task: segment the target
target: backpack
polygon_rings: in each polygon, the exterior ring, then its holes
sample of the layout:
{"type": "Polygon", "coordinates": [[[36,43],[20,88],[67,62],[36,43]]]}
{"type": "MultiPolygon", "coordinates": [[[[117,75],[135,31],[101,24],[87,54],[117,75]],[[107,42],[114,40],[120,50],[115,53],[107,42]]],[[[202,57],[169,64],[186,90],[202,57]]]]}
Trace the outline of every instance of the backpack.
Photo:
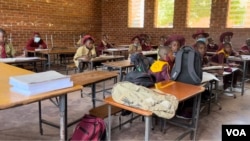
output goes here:
{"type": "Polygon", "coordinates": [[[135,68],[134,66],[135,70],[136,70],[140,72],[145,72],[147,73],[150,68],[150,67],[153,62],[153,60],[148,58],[141,53],[133,53],[135,54],[131,54],[130,59],[131,63],[134,64],[135,68]]]}
{"type": "Polygon", "coordinates": [[[145,87],[149,87],[154,86],[154,78],[153,76],[149,74],[144,72],[132,71],[128,73],[127,73],[125,77],[124,81],[127,81],[133,83],[137,85],[140,85],[145,87]]]}
{"type": "Polygon", "coordinates": [[[71,138],[70,141],[96,141],[105,140],[106,136],[106,125],[103,119],[96,117],[88,115],[84,115],[84,116],[80,122],[79,122],[75,128],[75,129],[71,138]]]}
{"type": "Polygon", "coordinates": [[[201,83],[202,79],[202,63],[200,54],[193,48],[189,46],[184,46],[177,52],[175,60],[175,64],[171,72],[171,78],[172,80],[181,82],[191,84],[197,85],[201,83]]]}

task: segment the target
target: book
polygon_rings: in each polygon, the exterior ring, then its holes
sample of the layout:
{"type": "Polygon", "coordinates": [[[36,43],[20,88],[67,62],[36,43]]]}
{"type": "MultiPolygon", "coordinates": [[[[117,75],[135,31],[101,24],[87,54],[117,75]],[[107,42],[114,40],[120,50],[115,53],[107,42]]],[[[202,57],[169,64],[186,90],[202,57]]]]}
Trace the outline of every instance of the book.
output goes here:
{"type": "Polygon", "coordinates": [[[204,72],[203,71],[202,82],[200,83],[208,82],[212,80],[220,81],[215,75],[210,73],[204,72]]]}
{"type": "Polygon", "coordinates": [[[73,82],[70,80],[70,76],[64,75],[59,73],[55,71],[45,71],[47,72],[36,73],[32,74],[15,76],[11,76],[9,79],[9,83],[12,87],[11,86],[11,90],[25,95],[32,95],[60,89],[64,88],[71,87],[73,86],[73,82]]]}

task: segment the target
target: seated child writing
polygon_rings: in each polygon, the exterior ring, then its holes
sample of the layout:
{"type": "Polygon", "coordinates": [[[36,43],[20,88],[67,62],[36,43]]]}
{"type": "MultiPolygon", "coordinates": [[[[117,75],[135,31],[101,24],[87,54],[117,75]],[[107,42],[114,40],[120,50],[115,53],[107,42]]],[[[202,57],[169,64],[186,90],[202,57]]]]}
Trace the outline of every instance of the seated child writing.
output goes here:
{"type": "Polygon", "coordinates": [[[165,81],[163,80],[168,80],[170,79],[170,75],[174,62],[174,58],[173,53],[170,47],[160,47],[158,53],[159,57],[160,56],[159,60],[155,61],[151,66],[149,72],[151,74],[155,77],[156,81],[156,82],[165,81]]]}
{"type": "MultiPolygon", "coordinates": [[[[83,58],[87,60],[89,60],[95,57],[96,57],[96,53],[94,43],[94,39],[89,35],[85,35],[83,38],[83,46],[79,47],[76,52],[74,56],[73,60],[75,64],[79,69],[80,65],[79,67],[79,62],[78,60],[79,58],[83,58]]],[[[80,69],[82,69],[81,67],[80,69]]]]}
{"type": "MultiPolygon", "coordinates": [[[[228,63],[228,60],[227,60],[229,56],[236,56],[240,55],[238,54],[233,51],[231,43],[224,43],[223,46],[223,48],[218,51],[215,55],[211,57],[211,64],[216,65],[221,65],[227,67],[237,67],[238,65],[234,63],[228,63]]],[[[232,76],[233,78],[233,90],[239,92],[240,90],[236,88],[237,79],[240,73],[240,71],[235,71],[233,76],[233,74],[223,76],[223,78],[224,90],[228,88],[230,85],[231,87],[230,82],[232,80],[232,76]]]]}

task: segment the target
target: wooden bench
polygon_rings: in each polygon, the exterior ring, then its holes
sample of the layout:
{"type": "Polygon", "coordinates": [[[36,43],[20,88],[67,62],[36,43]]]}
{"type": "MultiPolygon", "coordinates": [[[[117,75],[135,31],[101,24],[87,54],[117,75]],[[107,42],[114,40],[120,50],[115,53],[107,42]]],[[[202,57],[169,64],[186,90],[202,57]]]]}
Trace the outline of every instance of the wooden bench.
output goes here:
{"type": "MultiPolygon", "coordinates": [[[[90,109],[89,112],[90,115],[104,119],[108,117],[108,104],[106,104],[90,109]]],[[[111,107],[111,115],[115,115],[120,112],[122,111],[122,109],[118,107],[112,106],[111,107]]],[[[119,117],[119,127],[121,130],[121,114],[119,117]]]]}
{"type": "Polygon", "coordinates": [[[66,66],[66,74],[68,75],[69,70],[74,70],[74,74],[75,73],[77,72],[77,68],[74,63],[72,63],[67,65],[66,66]]]}

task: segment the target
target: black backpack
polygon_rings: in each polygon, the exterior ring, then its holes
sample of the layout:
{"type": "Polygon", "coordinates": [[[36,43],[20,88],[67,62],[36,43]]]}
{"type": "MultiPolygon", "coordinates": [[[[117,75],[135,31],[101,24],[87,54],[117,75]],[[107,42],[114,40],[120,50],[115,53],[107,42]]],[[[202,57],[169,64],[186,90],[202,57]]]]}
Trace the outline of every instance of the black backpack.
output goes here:
{"type": "Polygon", "coordinates": [[[154,60],[153,60],[149,58],[148,58],[141,53],[133,53],[135,54],[131,54],[130,59],[131,63],[134,64],[135,67],[134,68],[136,71],[141,72],[145,72],[147,73],[150,68],[150,67],[152,64],[154,60]]]}
{"type": "Polygon", "coordinates": [[[177,81],[185,83],[197,85],[201,83],[202,79],[202,63],[200,54],[192,47],[188,46],[184,46],[177,52],[175,60],[175,64],[172,70],[171,75],[171,79],[177,81]]]}
{"type": "Polygon", "coordinates": [[[137,85],[140,85],[145,87],[149,87],[154,86],[155,81],[153,76],[149,74],[144,72],[132,71],[128,73],[127,73],[125,77],[124,81],[128,81],[137,85]]]}

